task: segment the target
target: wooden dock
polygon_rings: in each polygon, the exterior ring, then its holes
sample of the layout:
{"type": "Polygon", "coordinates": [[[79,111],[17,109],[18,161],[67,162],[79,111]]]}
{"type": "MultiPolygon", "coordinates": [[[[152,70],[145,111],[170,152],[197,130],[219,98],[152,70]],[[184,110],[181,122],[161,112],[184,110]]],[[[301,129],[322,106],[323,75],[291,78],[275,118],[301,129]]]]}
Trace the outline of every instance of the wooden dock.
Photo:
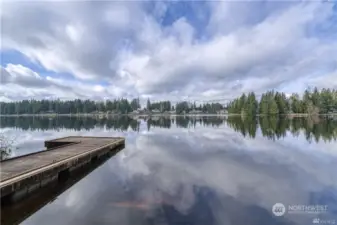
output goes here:
{"type": "Polygon", "coordinates": [[[86,164],[70,173],[69,179],[64,182],[52,182],[45,186],[32,193],[25,198],[20,201],[14,202],[14,204],[2,204],[1,206],[0,225],[7,225],[20,224],[27,218],[39,210],[43,207],[56,199],[60,195],[74,185],[79,181],[104,164],[108,160],[124,148],[124,146],[120,146],[113,151],[102,157],[98,158],[95,162],[86,164]]]}
{"type": "Polygon", "coordinates": [[[46,150],[6,160],[0,162],[0,179],[1,199],[9,198],[12,200],[18,199],[47,184],[55,180],[60,180],[64,179],[75,169],[93,161],[121,146],[125,145],[125,139],[120,137],[90,137],[73,136],[47,141],[45,143],[46,150]]]}

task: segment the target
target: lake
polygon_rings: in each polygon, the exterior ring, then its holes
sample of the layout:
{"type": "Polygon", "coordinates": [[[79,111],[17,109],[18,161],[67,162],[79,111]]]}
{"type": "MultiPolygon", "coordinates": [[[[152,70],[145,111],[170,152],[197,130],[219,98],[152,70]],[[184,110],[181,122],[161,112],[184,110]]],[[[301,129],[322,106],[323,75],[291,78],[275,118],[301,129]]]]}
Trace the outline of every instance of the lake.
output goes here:
{"type": "MultiPolygon", "coordinates": [[[[103,136],[123,136],[127,139],[125,148],[95,167],[68,186],[45,191],[44,197],[38,197],[22,206],[17,206],[9,209],[23,225],[51,225],[70,224],[74,225],[97,224],[149,224],[252,225],[283,225],[337,224],[337,118],[303,118],[263,117],[259,118],[221,117],[159,117],[134,119],[130,117],[95,118],[61,117],[57,118],[37,117],[1,117],[1,132],[15,141],[16,148],[7,157],[18,156],[41,150],[45,140],[74,135],[103,136]],[[276,203],[280,203],[286,208],[284,213],[278,204],[273,208],[276,203]],[[22,212],[33,208],[32,213],[22,212]]],[[[3,218],[10,214],[1,213],[3,218]]]]}

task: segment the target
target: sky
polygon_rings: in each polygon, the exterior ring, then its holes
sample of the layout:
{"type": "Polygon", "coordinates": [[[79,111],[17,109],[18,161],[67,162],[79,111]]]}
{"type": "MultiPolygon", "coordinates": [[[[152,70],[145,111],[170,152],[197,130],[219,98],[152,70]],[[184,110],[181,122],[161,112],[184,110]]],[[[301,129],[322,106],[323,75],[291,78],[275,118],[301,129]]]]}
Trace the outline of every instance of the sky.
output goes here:
{"type": "Polygon", "coordinates": [[[330,88],[337,88],[337,1],[332,0],[312,1],[112,1],[58,1],[42,0],[34,1],[0,0],[1,34],[1,68],[0,101],[13,101],[25,99],[90,99],[97,100],[139,97],[143,102],[149,97],[152,101],[161,100],[169,100],[173,101],[190,100],[207,101],[217,99],[232,99],[243,93],[254,91],[258,94],[272,89],[289,93],[304,91],[307,87],[330,88]]]}

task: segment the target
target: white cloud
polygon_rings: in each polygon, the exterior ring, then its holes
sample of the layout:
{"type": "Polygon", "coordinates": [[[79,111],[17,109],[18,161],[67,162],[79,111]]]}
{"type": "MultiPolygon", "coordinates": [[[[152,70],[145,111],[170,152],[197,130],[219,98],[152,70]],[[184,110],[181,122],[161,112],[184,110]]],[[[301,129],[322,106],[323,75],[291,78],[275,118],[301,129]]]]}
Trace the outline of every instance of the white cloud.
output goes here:
{"type": "MultiPolygon", "coordinates": [[[[237,90],[230,90],[237,92],[253,90],[257,91],[278,87],[281,83],[286,83],[297,77],[305,76],[313,72],[320,72],[317,66],[326,65],[333,60],[323,57],[337,51],[337,45],[329,43],[329,47],[322,41],[316,38],[306,36],[306,30],[308,25],[316,23],[315,19],[318,12],[327,11],[326,6],[315,4],[293,6],[275,15],[268,17],[254,26],[241,28],[230,33],[222,35],[217,33],[207,42],[196,42],[191,45],[190,41],[181,42],[179,34],[170,33],[162,38],[153,40],[154,48],[150,48],[149,52],[144,54],[135,54],[123,61],[127,63],[120,65],[134,76],[128,79],[133,80],[135,87],[142,92],[153,93],[184,89],[193,85],[192,92],[195,96],[197,90],[208,92],[220,82],[222,84],[217,91],[212,91],[219,96],[228,94],[224,90],[236,84],[238,78],[242,84],[237,90]],[[140,66],[134,66],[134,62],[142,62],[140,66]],[[203,81],[199,87],[197,81],[203,81]],[[135,75],[142,74],[141,77],[135,75]]],[[[186,30],[185,35],[191,38],[191,29],[179,29],[179,31],[186,30]]],[[[165,29],[160,31],[165,34],[165,29]]],[[[172,24],[174,29],[176,24],[172,24]]],[[[154,24],[152,27],[157,28],[154,24]]]]}
{"type": "Polygon", "coordinates": [[[94,91],[98,92],[102,92],[106,89],[102,86],[100,85],[95,85],[94,87],[94,91]]]}
{"type": "MultiPolygon", "coordinates": [[[[192,96],[202,98],[234,97],[242,92],[253,91],[261,92],[271,88],[283,88],[295,80],[312,76],[311,83],[320,87],[335,86],[324,83],[324,79],[335,76],[331,69],[331,65],[336,65],[336,60],[337,44],[332,38],[334,32],[326,32],[323,36],[319,34],[320,28],[329,23],[329,18],[333,13],[332,4],[325,4],[317,2],[303,3],[257,2],[246,4],[231,2],[208,2],[203,9],[209,12],[209,17],[199,13],[206,22],[201,28],[190,19],[188,9],[184,15],[174,19],[166,26],[161,25],[171,4],[160,2],[154,4],[155,12],[148,11],[147,2],[91,2],[58,3],[28,2],[4,3],[1,18],[3,22],[3,49],[17,50],[49,70],[59,73],[70,73],[77,84],[83,84],[84,80],[109,82],[108,88],[91,85],[90,89],[98,96],[109,96],[122,95],[126,96],[149,95],[159,98],[163,96],[174,99],[183,96],[192,96]]],[[[84,88],[78,87],[74,96],[79,95],[88,96],[84,88]]],[[[17,81],[17,85],[26,85],[17,81]]],[[[5,74],[3,80],[9,76],[5,74]]],[[[289,91],[298,91],[296,88],[289,91]]]]}
{"type": "Polygon", "coordinates": [[[97,100],[103,100],[106,98],[122,97],[127,95],[124,90],[119,87],[114,85],[102,86],[102,85],[63,78],[57,78],[49,76],[43,77],[30,69],[21,65],[8,64],[6,67],[1,67],[1,80],[0,91],[3,101],[29,99],[33,98],[40,99],[48,98],[57,99],[72,99],[79,98],[84,99],[91,98],[97,100]]]}
{"type": "Polygon", "coordinates": [[[117,2],[70,2],[72,3],[58,2],[49,3],[43,2],[17,2],[13,3],[5,2],[3,5],[2,23],[3,21],[2,34],[4,47],[17,50],[30,57],[31,59],[40,63],[47,69],[57,72],[68,72],[81,79],[100,78],[109,78],[114,76],[114,61],[119,49],[123,43],[123,39],[127,39],[136,29],[140,22],[143,13],[137,6],[137,2],[132,4],[117,2]],[[133,20],[129,19],[132,14],[133,20]]]}
{"type": "Polygon", "coordinates": [[[76,43],[80,42],[82,37],[84,33],[82,28],[78,25],[79,26],[70,25],[70,24],[66,26],[65,31],[66,33],[73,42],[76,43]]]}
{"type": "Polygon", "coordinates": [[[337,70],[334,71],[324,76],[315,77],[308,80],[307,82],[309,86],[313,86],[317,85],[324,88],[333,88],[337,89],[337,70]]]}
{"type": "Polygon", "coordinates": [[[46,86],[46,83],[44,79],[35,72],[30,69],[25,67],[21,65],[18,65],[8,64],[5,68],[1,67],[1,82],[2,84],[13,83],[18,84],[24,86],[28,86],[37,87],[46,86]]]}

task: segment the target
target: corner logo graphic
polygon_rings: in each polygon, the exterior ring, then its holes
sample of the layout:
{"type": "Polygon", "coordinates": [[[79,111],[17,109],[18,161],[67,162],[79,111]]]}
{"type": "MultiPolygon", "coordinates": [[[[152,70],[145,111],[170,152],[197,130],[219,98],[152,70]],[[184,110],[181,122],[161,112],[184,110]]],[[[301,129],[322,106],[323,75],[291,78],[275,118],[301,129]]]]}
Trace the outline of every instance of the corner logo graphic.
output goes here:
{"type": "Polygon", "coordinates": [[[285,214],[286,210],[285,206],[281,203],[277,203],[273,205],[272,210],[273,214],[276,216],[283,216],[285,214]]]}

